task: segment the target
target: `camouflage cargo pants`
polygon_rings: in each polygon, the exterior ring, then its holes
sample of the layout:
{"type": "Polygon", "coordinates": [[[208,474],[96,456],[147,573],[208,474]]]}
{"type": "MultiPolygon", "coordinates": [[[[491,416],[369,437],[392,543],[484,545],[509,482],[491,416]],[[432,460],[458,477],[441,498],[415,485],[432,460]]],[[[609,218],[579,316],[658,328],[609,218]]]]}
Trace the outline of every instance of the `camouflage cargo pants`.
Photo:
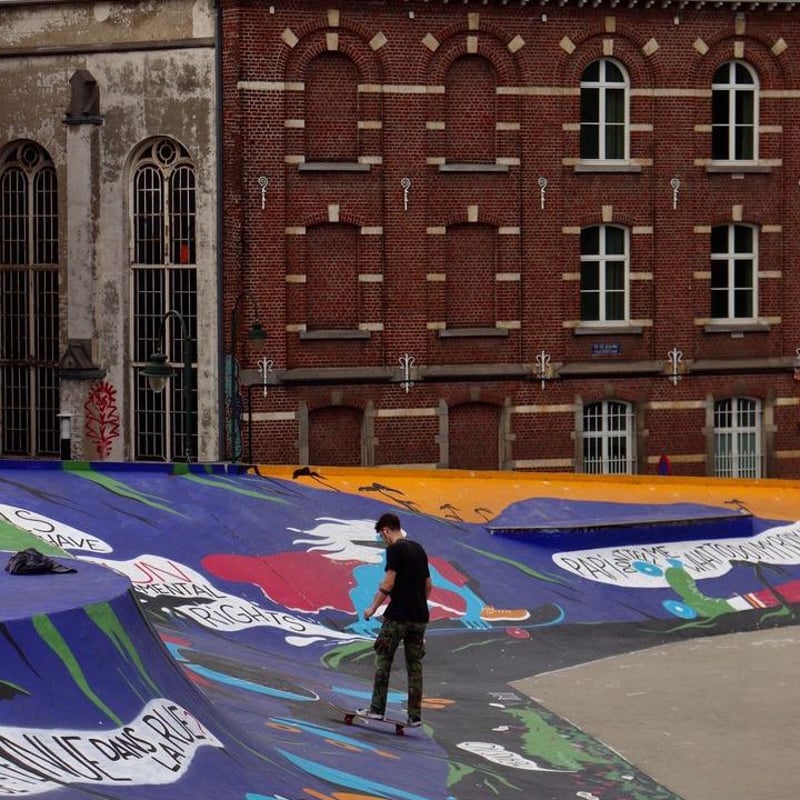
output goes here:
{"type": "Polygon", "coordinates": [[[427,625],[423,623],[398,622],[391,620],[384,620],[374,646],[376,654],[376,664],[371,709],[381,714],[385,713],[389,688],[391,670],[395,654],[402,641],[404,647],[408,687],[407,711],[409,716],[421,716],[423,685],[422,661],[425,654],[424,638],[427,625]]]}

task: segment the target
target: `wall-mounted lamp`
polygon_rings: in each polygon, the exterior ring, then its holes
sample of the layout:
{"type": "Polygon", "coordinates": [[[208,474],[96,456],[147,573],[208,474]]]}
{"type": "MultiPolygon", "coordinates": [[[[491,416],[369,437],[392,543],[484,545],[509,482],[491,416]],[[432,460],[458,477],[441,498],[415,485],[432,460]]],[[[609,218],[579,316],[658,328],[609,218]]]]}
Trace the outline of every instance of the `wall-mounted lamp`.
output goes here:
{"type": "MultiPolygon", "coordinates": [[[[183,422],[184,456],[187,463],[192,460],[192,443],[195,433],[193,422],[194,398],[194,375],[193,371],[194,351],[194,343],[190,336],[188,327],[183,316],[177,310],[169,310],[164,315],[161,322],[158,338],[159,345],[164,343],[166,320],[173,319],[177,321],[181,329],[182,357],[183,361],[181,390],[183,410],[183,422]]],[[[168,381],[175,373],[163,349],[153,353],[140,374],[147,378],[151,389],[156,392],[163,391],[168,381]]]]}

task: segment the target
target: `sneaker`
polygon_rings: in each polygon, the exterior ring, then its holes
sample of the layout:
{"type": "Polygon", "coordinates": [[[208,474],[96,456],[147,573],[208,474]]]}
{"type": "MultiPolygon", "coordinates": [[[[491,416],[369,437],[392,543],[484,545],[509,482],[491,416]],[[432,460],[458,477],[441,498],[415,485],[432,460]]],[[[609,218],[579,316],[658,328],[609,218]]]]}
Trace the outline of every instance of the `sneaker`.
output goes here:
{"type": "Polygon", "coordinates": [[[363,717],[369,719],[381,720],[384,718],[384,714],[373,711],[370,707],[366,707],[357,710],[356,713],[358,716],[363,717]]]}
{"type": "Polygon", "coordinates": [[[422,721],[420,715],[409,715],[407,719],[407,727],[419,727],[422,725],[422,721]]]}

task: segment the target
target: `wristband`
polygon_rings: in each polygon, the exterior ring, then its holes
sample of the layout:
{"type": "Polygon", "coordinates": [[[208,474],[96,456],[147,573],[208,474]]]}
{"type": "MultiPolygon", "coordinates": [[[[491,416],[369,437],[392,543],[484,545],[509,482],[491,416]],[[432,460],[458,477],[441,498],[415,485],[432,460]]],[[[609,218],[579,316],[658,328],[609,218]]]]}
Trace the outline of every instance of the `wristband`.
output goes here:
{"type": "Polygon", "coordinates": [[[388,596],[390,593],[391,592],[387,590],[382,587],[378,587],[378,591],[385,596],[388,596]]]}

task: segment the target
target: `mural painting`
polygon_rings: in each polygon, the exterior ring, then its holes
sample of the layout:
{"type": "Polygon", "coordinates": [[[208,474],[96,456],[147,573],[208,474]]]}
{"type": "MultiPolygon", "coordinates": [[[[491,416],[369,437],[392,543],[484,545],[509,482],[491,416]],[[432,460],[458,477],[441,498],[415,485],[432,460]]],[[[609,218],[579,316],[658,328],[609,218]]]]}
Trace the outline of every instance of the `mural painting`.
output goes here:
{"type": "MultiPolygon", "coordinates": [[[[610,749],[510,686],[520,678],[682,638],[795,623],[800,577],[800,500],[787,492],[780,502],[726,482],[624,486],[628,502],[608,502],[608,484],[510,475],[504,480],[383,470],[378,483],[359,470],[130,469],[88,465],[54,468],[0,467],[0,548],[9,554],[32,545],[76,566],[75,574],[0,575],[0,796],[142,798],[213,796],[251,800],[326,800],[528,798],[667,800],[678,797],[610,749]],[[431,556],[433,584],[425,673],[424,726],[398,740],[388,728],[346,727],[328,705],[361,706],[370,698],[376,620],[359,619],[383,573],[383,553],[373,522],[388,507],[399,512],[406,534],[421,541],[431,556]]],[[[401,669],[394,675],[389,707],[402,714],[406,678],[401,669]]]]}

